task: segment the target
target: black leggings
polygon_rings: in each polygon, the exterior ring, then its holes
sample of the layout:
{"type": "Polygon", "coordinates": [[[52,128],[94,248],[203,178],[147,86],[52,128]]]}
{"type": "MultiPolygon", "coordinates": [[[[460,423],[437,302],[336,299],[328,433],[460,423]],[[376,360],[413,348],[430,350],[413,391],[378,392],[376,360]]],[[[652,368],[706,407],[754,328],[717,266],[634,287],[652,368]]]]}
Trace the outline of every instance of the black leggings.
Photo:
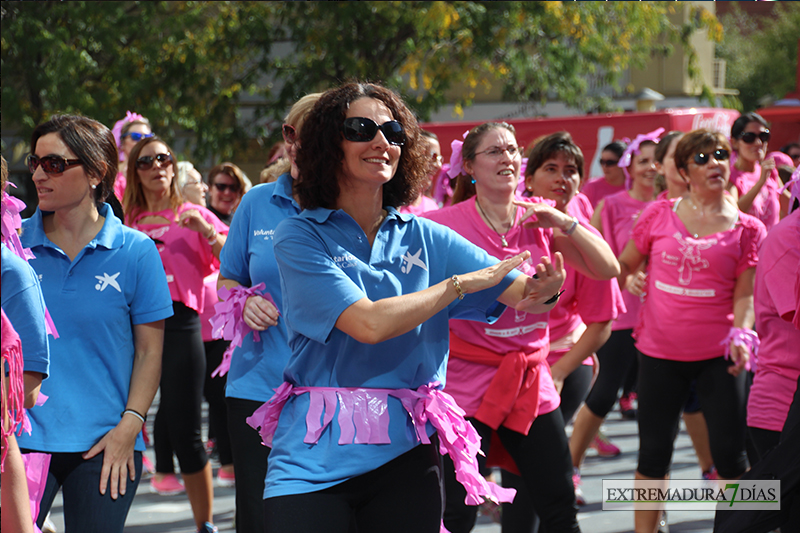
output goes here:
{"type": "Polygon", "coordinates": [[[593,366],[580,364],[565,380],[560,395],[560,408],[565,425],[568,425],[575,413],[584,401],[589,393],[593,374],[593,366]]]}
{"type": "Polygon", "coordinates": [[[228,418],[225,395],[225,389],[228,375],[211,377],[211,373],[217,368],[222,361],[223,354],[231,342],[222,339],[204,342],[204,349],[206,360],[205,382],[203,392],[208,405],[209,436],[214,438],[219,456],[220,465],[229,465],[233,463],[230,438],[228,432],[228,418]]]}
{"type": "Polygon", "coordinates": [[[668,474],[682,410],[686,403],[692,381],[696,380],[697,392],[708,428],[711,454],[720,477],[730,479],[739,477],[745,472],[747,464],[745,450],[745,376],[743,371],[735,378],[727,372],[730,362],[721,357],[700,361],[683,362],[654,358],[641,353],[639,364],[638,420],[640,443],[638,466],[637,471],[646,477],[661,478],[668,474]]]}
{"type": "Polygon", "coordinates": [[[206,364],[199,314],[178,301],[173,303],[174,316],[165,320],[164,346],[162,360],[162,372],[160,384],[160,401],[154,424],[153,434],[157,473],[174,473],[173,450],[178,459],[182,473],[190,474],[202,471],[208,461],[201,434],[201,413],[206,364]]]}
{"type": "Polygon", "coordinates": [[[781,431],[773,431],[760,428],[748,427],[748,434],[755,451],[756,457],[751,460],[751,466],[755,464],[763,458],[764,458],[766,454],[779,444],[781,435],[781,431]]]}
{"type": "Polygon", "coordinates": [[[265,402],[228,397],[226,401],[228,413],[228,430],[232,451],[234,470],[236,480],[235,503],[235,519],[237,531],[241,533],[260,532],[264,531],[264,504],[263,496],[267,464],[270,448],[262,444],[261,438],[258,432],[246,423],[246,419],[265,402]]]}
{"type": "MultiPolygon", "coordinates": [[[[503,427],[497,433],[505,448],[514,460],[523,477],[514,476],[522,486],[527,488],[527,499],[519,493],[512,504],[503,504],[503,531],[507,533],[513,531],[530,531],[532,518],[531,507],[539,516],[548,533],[580,531],[576,517],[577,511],[572,480],[572,464],[560,409],[537,417],[527,436],[503,427]],[[516,525],[507,524],[506,514],[519,517],[516,525]]],[[[446,455],[444,459],[446,502],[444,520],[445,527],[452,533],[467,533],[474,527],[478,510],[477,506],[467,506],[464,502],[467,490],[456,480],[453,462],[446,455]]],[[[492,430],[486,425],[474,419],[469,419],[482,438],[481,447],[484,453],[488,453],[492,430]]],[[[504,475],[502,483],[506,486],[515,486],[515,481],[504,475]]],[[[479,462],[485,465],[485,457],[478,455],[479,462]]]]}
{"type": "MultiPolygon", "coordinates": [[[[296,494],[265,499],[263,505],[266,527],[264,531],[271,533],[348,533],[352,531],[367,532],[396,533],[420,532],[439,533],[442,513],[441,465],[438,450],[438,440],[434,437],[431,444],[418,446],[395,459],[372,471],[323,490],[302,494],[296,494]]],[[[358,454],[357,445],[353,445],[353,453],[358,454]]]]}
{"type": "Polygon", "coordinates": [[[619,391],[627,378],[629,370],[636,360],[637,356],[637,351],[635,347],[631,329],[613,331],[605,345],[597,351],[599,362],[599,371],[597,379],[594,384],[586,399],[586,405],[597,417],[604,418],[610,412],[618,398],[619,391]]]}

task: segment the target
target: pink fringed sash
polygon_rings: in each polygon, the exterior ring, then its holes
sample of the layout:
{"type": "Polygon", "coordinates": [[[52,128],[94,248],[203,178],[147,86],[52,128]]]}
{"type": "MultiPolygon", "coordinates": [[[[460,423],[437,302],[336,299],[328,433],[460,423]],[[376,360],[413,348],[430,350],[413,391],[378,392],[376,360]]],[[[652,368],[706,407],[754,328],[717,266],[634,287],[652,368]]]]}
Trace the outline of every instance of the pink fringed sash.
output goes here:
{"type": "Polygon", "coordinates": [[[730,344],[732,343],[737,346],[746,347],[750,353],[750,357],[745,365],[745,369],[749,371],[755,372],[757,367],[757,355],[760,344],[760,339],[755,331],[743,328],[732,327],[729,332],[728,336],[724,340],[719,343],[725,347],[725,359],[730,359],[730,344]]]}
{"type": "Polygon", "coordinates": [[[24,407],[24,391],[23,364],[21,342],[10,321],[4,311],[0,311],[2,323],[0,334],[2,334],[2,343],[0,363],[0,369],[3,373],[2,379],[4,396],[0,399],[2,406],[2,425],[1,429],[3,445],[0,460],[0,472],[2,471],[8,448],[7,442],[8,438],[19,427],[21,435],[24,407]],[[7,381],[3,367],[7,364],[9,369],[7,381]]]}
{"type": "Polygon", "coordinates": [[[417,438],[422,444],[430,444],[425,425],[429,421],[438,433],[440,454],[449,454],[455,465],[457,479],[467,490],[466,505],[480,505],[486,498],[496,503],[513,501],[516,490],[503,488],[486,481],[479,471],[476,456],[480,451],[480,437],[472,425],[464,419],[464,412],[450,395],[438,389],[439,381],[415,389],[386,389],[307,387],[295,387],[284,381],[271,399],[256,410],[247,420],[248,424],[258,430],[265,445],[271,447],[273,438],[282,409],[291,396],[309,393],[310,403],[306,418],[307,432],[303,442],[314,445],[331,422],[338,404],[339,408],[338,422],[342,432],[338,444],[390,444],[388,432],[389,423],[388,396],[398,398],[411,417],[417,438]]]}
{"type": "Polygon", "coordinates": [[[215,304],[215,314],[210,320],[212,328],[212,337],[216,339],[220,338],[232,341],[223,354],[222,363],[211,373],[212,377],[223,376],[229,372],[232,355],[235,348],[240,347],[245,336],[252,331],[254,341],[260,342],[260,332],[251,329],[242,318],[246,301],[251,296],[258,295],[268,300],[277,307],[273,299],[269,293],[262,293],[266,286],[263,282],[253,287],[238,286],[231,289],[223,286],[218,291],[218,295],[222,301],[215,304]]]}

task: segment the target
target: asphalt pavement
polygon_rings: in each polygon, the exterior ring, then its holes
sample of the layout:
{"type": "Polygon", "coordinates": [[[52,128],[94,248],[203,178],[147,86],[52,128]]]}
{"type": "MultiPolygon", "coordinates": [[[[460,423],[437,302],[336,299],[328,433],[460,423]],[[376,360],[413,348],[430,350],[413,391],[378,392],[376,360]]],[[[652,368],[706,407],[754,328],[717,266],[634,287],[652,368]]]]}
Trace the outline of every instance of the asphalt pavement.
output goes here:
{"type": "MultiPolygon", "coordinates": [[[[618,533],[633,531],[633,513],[626,511],[602,511],[601,499],[602,479],[632,479],[636,465],[638,442],[636,422],[622,419],[617,408],[609,414],[603,429],[610,440],[623,451],[619,456],[612,458],[599,458],[594,451],[590,450],[582,469],[583,490],[587,504],[581,507],[578,516],[583,533],[618,533]]],[[[161,496],[150,492],[149,479],[142,479],[124,530],[128,533],[191,533],[195,531],[189,504],[185,494],[170,496],[161,496]]],[[[673,460],[673,479],[699,479],[701,474],[688,436],[683,425],[676,444],[673,460]]],[[[669,512],[668,520],[670,533],[710,533],[713,528],[713,512],[690,511],[676,512],[669,512]]],[[[233,522],[235,489],[215,487],[214,520],[220,532],[234,531],[233,522]]],[[[59,533],[64,533],[62,501],[59,494],[51,511],[51,519],[59,533]]],[[[477,533],[501,533],[501,527],[484,516],[479,516],[478,523],[473,531],[477,533]]],[[[155,417],[156,401],[148,416],[148,426],[155,417]]],[[[148,448],[146,454],[154,461],[153,450],[148,448]]],[[[215,477],[219,465],[212,461],[215,477]]]]}

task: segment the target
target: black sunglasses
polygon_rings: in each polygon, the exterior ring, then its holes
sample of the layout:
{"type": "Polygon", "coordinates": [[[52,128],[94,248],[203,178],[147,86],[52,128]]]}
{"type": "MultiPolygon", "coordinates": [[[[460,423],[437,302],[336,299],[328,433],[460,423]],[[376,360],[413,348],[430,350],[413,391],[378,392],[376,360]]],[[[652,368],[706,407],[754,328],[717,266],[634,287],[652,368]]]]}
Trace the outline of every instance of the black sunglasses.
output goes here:
{"type": "Polygon", "coordinates": [[[140,170],[148,170],[152,169],[155,162],[157,162],[160,167],[164,168],[172,165],[173,161],[171,154],[163,153],[152,156],[145,156],[141,157],[136,160],[136,168],[140,170]]]}
{"type": "Polygon", "coordinates": [[[379,130],[381,131],[388,142],[393,145],[399,146],[403,146],[405,141],[405,136],[402,124],[396,121],[389,121],[379,125],[371,119],[362,117],[350,117],[345,120],[342,128],[345,139],[352,142],[368,142],[373,140],[379,130]]]}
{"type": "Polygon", "coordinates": [[[599,162],[601,166],[614,166],[618,165],[619,161],[620,160],[600,159],[599,162]]]}
{"type": "Polygon", "coordinates": [[[48,174],[60,174],[62,173],[67,169],[84,163],[79,159],[66,159],[62,157],[53,155],[41,157],[41,158],[33,154],[29,154],[27,157],[27,162],[28,168],[31,174],[35,173],[36,169],[41,165],[44,172],[48,174]]]}
{"type": "Polygon", "coordinates": [[[696,153],[693,159],[696,164],[700,166],[706,165],[709,161],[712,155],[717,161],[721,161],[728,160],[730,155],[728,150],[724,149],[718,149],[710,153],[696,153]]]}
{"type": "Polygon", "coordinates": [[[137,142],[144,138],[149,138],[154,136],[154,134],[153,133],[145,134],[137,132],[130,132],[122,135],[122,140],[126,137],[130,137],[133,141],[137,142]]]}
{"type": "Polygon", "coordinates": [[[238,193],[240,189],[239,184],[228,184],[217,182],[212,185],[219,191],[223,193],[230,189],[231,192],[238,193]]]}
{"type": "Polygon", "coordinates": [[[296,138],[297,134],[296,129],[292,126],[288,124],[282,124],[282,133],[284,141],[289,144],[293,144],[296,142],[296,138]]]}
{"type": "Polygon", "coordinates": [[[756,138],[759,138],[765,145],[770,139],[771,135],[769,131],[770,130],[766,130],[758,133],[752,132],[748,132],[742,133],[739,137],[740,140],[747,144],[751,144],[755,142],[756,138]]]}

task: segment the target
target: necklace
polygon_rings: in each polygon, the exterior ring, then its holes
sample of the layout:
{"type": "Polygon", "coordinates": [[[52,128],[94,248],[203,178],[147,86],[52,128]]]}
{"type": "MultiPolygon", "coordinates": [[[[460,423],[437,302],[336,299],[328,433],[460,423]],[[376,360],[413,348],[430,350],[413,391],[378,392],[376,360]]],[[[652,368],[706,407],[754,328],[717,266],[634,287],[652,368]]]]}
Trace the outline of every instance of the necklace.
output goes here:
{"type": "Polygon", "coordinates": [[[476,205],[481,214],[486,221],[494,232],[500,236],[503,247],[508,247],[509,245],[506,239],[505,234],[513,228],[514,224],[514,220],[513,218],[508,230],[504,234],[497,230],[489,218],[483,210],[476,196],[476,205]]]}

